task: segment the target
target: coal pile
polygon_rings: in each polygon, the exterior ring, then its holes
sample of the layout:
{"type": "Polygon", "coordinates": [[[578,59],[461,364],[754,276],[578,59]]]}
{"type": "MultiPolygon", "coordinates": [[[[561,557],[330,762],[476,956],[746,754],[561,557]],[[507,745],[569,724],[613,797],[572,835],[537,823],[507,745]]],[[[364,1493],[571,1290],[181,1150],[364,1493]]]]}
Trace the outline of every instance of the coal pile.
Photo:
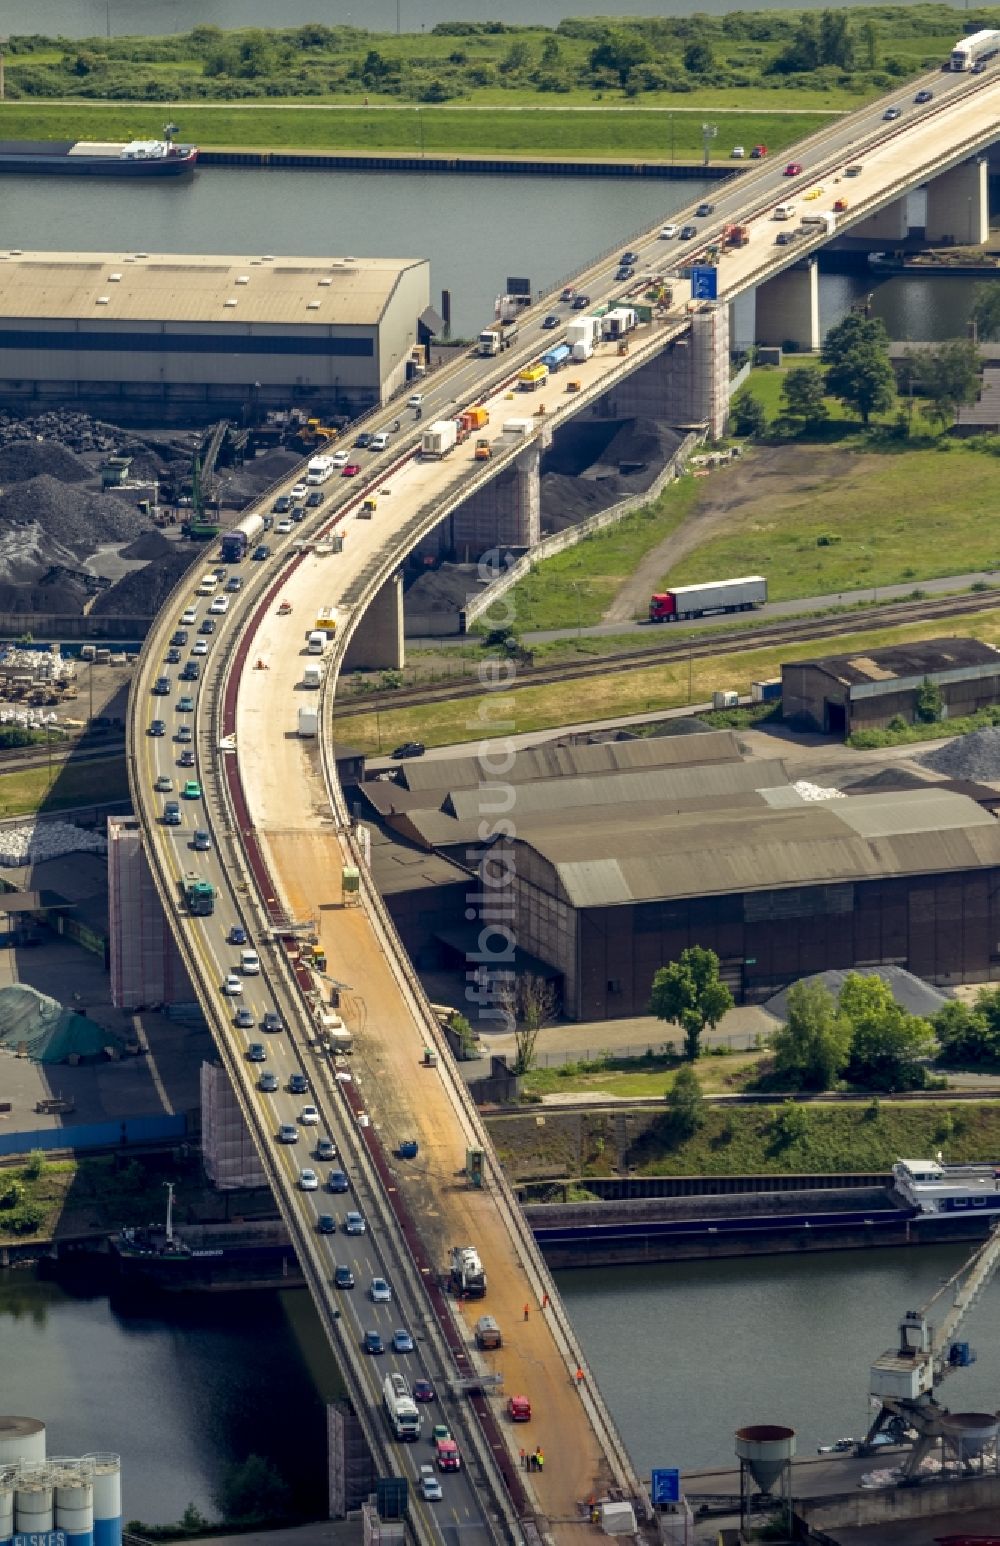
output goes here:
{"type": "Polygon", "coordinates": [[[49,450],[53,444],[78,452],[113,452],[121,436],[121,431],[112,426],[93,419],[85,412],[67,409],[53,409],[26,418],[11,412],[0,413],[0,447],[26,442],[46,442],[49,450]]]}
{"type": "Polygon", "coordinates": [[[947,744],[936,748],[917,759],[921,765],[954,779],[988,783],[1000,781],[1000,728],[988,727],[957,738],[947,744]]]}
{"type": "Polygon", "coordinates": [[[0,444],[0,487],[29,480],[40,475],[50,475],[62,483],[72,484],[90,480],[94,472],[75,452],[56,442],[40,442],[32,439],[6,444],[0,444]]]}
{"type": "Polygon", "coordinates": [[[128,574],[97,598],[90,610],[91,615],[153,616],[161,607],[176,584],[197,555],[194,546],[173,544],[171,553],[128,574]]]}
{"type": "Polygon", "coordinates": [[[46,544],[81,554],[88,553],[103,544],[135,540],[147,529],[148,522],[128,498],[92,493],[61,481],[48,472],[11,485],[0,497],[0,529],[11,524],[39,526],[46,544]]]}
{"type": "MultiPolygon", "coordinates": [[[[624,421],[608,439],[606,424],[582,427],[592,431],[595,458],[572,475],[567,474],[559,458],[553,458],[548,471],[544,462],[540,481],[541,521],[544,534],[555,533],[576,525],[625,498],[646,492],[675,453],[682,439],[678,431],[656,420],[636,419],[624,421]]],[[[581,448],[578,442],[573,449],[578,461],[581,448]]]]}

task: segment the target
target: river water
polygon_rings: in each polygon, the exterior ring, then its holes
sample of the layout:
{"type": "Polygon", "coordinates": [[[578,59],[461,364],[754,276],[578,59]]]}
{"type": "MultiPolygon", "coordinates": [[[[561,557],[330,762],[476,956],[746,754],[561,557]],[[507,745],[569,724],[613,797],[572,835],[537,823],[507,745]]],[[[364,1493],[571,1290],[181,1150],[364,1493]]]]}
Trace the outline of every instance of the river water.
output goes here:
{"type": "MultiPolygon", "coordinates": [[[[455,20],[483,21],[496,19],[497,7],[493,0],[363,0],[283,0],[277,11],[271,0],[34,0],[28,21],[18,0],[1,0],[0,31],[83,37],[87,36],[160,35],[187,31],[199,24],[213,24],[222,28],[292,26],[317,21],[330,25],[351,25],[384,32],[428,30],[440,22],[455,20]]],[[[690,16],[688,0],[504,0],[503,17],[507,23],[555,26],[565,16],[690,16]]],[[[699,0],[699,11],[711,14],[763,8],[760,0],[699,0]]],[[[855,4],[863,0],[768,0],[768,9],[816,9],[855,4]]]]}
{"type": "MultiPolygon", "coordinates": [[[[24,1272],[0,1274],[0,1359],[4,1411],[41,1417],[49,1427],[49,1453],[71,1454],[98,1448],[122,1453],[126,1516],[162,1523],[178,1519],[190,1500],[211,1515],[214,1490],[226,1465],[254,1452],[271,1458],[307,1508],[322,1514],[324,1503],[324,1402],[339,1393],[339,1378],[305,1292],[162,1298],[143,1309],[84,1290],[73,1292],[24,1272]]],[[[869,1362],[893,1342],[901,1313],[924,1302],[969,1254],[966,1247],[863,1251],[559,1273],[558,1283],[599,1384],[641,1475],[657,1464],[691,1468],[731,1464],[733,1428],[752,1422],[777,1422],[797,1429],[800,1453],[866,1427],[869,1362]]],[[[980,1353],[976,1366],[953,1375],[944,1400],[956,1410],[995,1410],[1000,1404],[1000,1285],[994,1283],[971,1314],[966,1333],[980,1353]]]]}
{"type": "MultiPolygon", "coordinates": [[[[493,302],[509,275],[527,275],[536,290],[560,283],[602,252],[625,247],[632,233],[648,228],[709,190],[708,182],[532,176],[205,168],[186,181],[142,184],[108,179],[97,188],[90,180],[19,176],[0,177],[4,244],[30,250],[205,252],[310,256],[347,253],[383,257],[426,256],[431,262],[432,302],[445,287],[451,291],[453,332],[463,337],[475,333],[493,316],[493,302]]],[[[894,278],[880,282],[827,274],[819,282],[822,327],[833,324],[864,289],[875,290],[875,309],[898,339],[939,339],[963,334],[969,306],[970,281],[894,278]]],[[[751,313],[743,302],[737,307],[733,340],[742,344],[750,340],[751,313]]]]}

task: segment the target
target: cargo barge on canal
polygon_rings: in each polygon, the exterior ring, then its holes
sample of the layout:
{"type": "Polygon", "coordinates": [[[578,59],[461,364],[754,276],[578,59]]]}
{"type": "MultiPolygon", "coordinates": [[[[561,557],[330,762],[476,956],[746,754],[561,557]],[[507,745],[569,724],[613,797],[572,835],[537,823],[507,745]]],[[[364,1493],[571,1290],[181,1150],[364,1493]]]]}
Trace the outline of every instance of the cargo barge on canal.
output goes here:
{"type": "Polygon", "coordinates": [[[127,142],[104,142],[40,140],[0,140],[0,174],[13,173],[25,174],[130,177],[179,177],[193,172],[200,152],[196,146],[176,144],[168,137],[162,140],[135,140],[127,142]]]}

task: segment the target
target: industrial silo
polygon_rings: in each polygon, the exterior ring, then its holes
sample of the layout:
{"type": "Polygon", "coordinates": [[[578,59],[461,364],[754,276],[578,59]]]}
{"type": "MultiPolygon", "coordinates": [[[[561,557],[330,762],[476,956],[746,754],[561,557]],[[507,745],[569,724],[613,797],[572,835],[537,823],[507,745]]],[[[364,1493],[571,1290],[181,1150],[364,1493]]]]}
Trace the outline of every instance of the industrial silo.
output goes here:
{"type": "Polygon", "coordinates": [[[16,1471],[12,1466],[0,1464],[0,1546],[10,1546],[14,1532],[14,1491],[16,1471]]]}
{"type": "Polygon", "coordinates": [[[54,1502],[54,1527],[66,1533],[66,1546],[94,1546],[94,1494],[91,1464],[86,1460],[59,1457],[51,1460],[54,1502]]]}
{"type": "Polygon", "coordinates": [[[94,1546],[122,1546],[121,1462],[119,1455],[106,1453],[95,1453],[85,1457],[93,1466],[94,1528],[94,1546]]]}
{"type": "Polygon", "coordinates": [[[34,1418],[12,1415],[0,1415],[0,1464],[16,1461],[33,1462],[44,1461],[46,1453],[46,1432],[44,1423],[34,1418]]]}
{"type": "Polygon", "coordinates": [[[21,1463],[15,1483],[15,1533],[29,1535],[46,1534],[54,1528],[54,1501],[51,1467],[44,1461],[40,1463],[21,1463]]]}

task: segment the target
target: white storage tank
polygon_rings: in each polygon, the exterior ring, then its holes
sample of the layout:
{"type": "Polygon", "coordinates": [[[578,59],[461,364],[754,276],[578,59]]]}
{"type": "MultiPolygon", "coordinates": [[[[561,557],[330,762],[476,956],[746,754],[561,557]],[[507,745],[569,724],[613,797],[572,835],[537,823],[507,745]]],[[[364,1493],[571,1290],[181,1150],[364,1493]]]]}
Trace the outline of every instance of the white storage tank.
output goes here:
{"type": "Polygon", "coordinates": [[[85,1457],[93,1466],[94,1546],[122,1546],[122,1515],[121,1464],[119,1454],[95,1453],[85,1457]]]}
{"type": "Polygon", "coordinates": [[[0,1415],[0,1464],[11,1461],[44,1461],[46,1453],[46,1434],[45,1425],[42,1421],[29,1417],[13,1415],[0,1415]]]}
{"type": "Polygon", "coordinates": [[[0,1546],[9,1546],[14,1533],[14,1481],[15,1473],[13,1469],[0,1466],[0,1546]]]}
{"type": "Polygon", "coordinates": [[[56,1529],[65,1531],[67,1546],[94,1546],[94,1500],[90,1466],[86,1461],[75,1459],[52,1460],[54,1487],[54,1524],[56,1529]]]}
{"type": "Polygon", "coordinates": [[[54,1528],[54,1501],[51,1469],[44,1462],[39,1465],[22,1466],[15,1484],[15,1534],[35,1535],[47,1533],[54,1528]]]}

